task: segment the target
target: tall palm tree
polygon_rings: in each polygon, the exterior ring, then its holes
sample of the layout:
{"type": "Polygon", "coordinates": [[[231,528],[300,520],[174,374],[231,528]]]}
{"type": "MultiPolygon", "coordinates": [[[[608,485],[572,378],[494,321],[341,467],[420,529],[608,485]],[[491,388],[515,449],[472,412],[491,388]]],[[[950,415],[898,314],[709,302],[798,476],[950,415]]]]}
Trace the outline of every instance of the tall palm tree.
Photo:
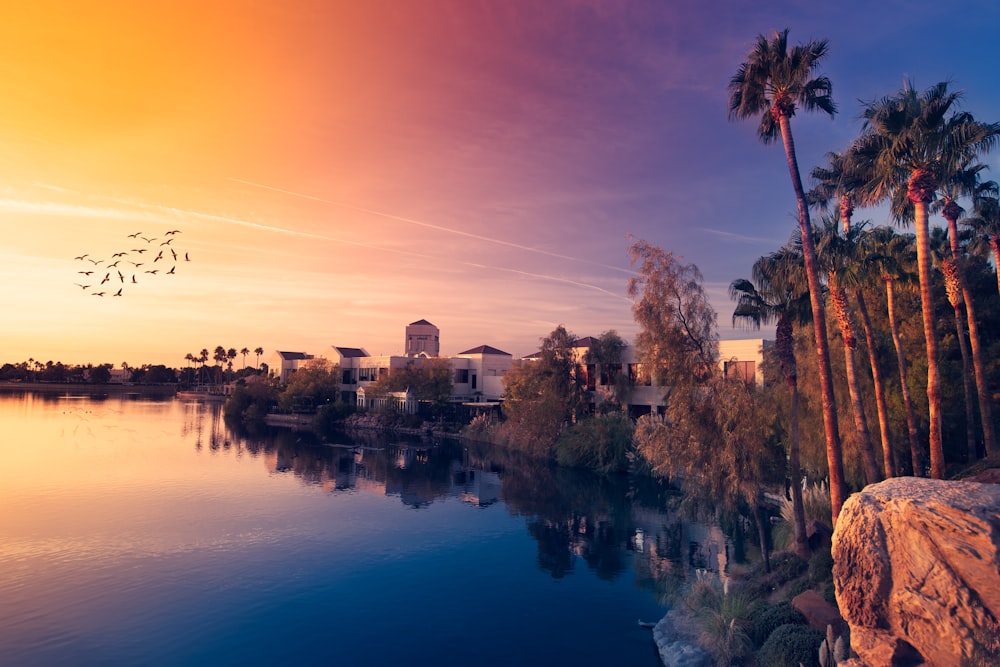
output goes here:
{"type": "MultiPolygon", "coordinates": [[[[959,242],[958,220],[966,211],[955,201],[963,195],[975,196],[985,184],[980,183],[979,173],[986,167],[982,164],[973,164],[956,170],[943,185],[939,208],[948,225],[948,235],[951,260],[945,264],[948,270],[945,275],[959,290],[964,307],[971,351],[972,363],[978,399],[985,452],[989,454],[995,450],[995,440],[989,390],[987,383],[985,365],[974,303],[965,275],[964,264],[964,249],[959,242]]],[[[970,462],[976,458],[975,450],[970,450],[970,462]]]]}
{"type": "Polygon", "coordinates": [[[896,285],[912,283],[915,277],[909,267],[915,264],[915,238],[911,235],[900,235],[888,227],[879,227],[869,231],[866,235],[864,241],[871,251],[869,258],[870,263],[877,268],[885,287],[888,319],[891,335],[896,353],[901,385],[901,394],[906,418],[913,476],[923,476],[923,458],[916,415],[909,388],[907,360],[900,336],[895,305],[896,285]]]}
{"type": "MultiPolygon", "coordinates": [[[[817,184],[807,195],[808,201],[822,210],[827,210],[832,201],[836,201],[845,241],[834,245],[847,253],[842,259],[850,263],[856,262],[858,270],[852,292],[860,315],[866,340],[869,362],[874,386],[885,477],[895,476],[895,457],[892,445],[884,382],[881,376],[874,332],[863,288],[863,282],[867,282],[869,270],[865,245],[861,243],[863,236],[852,230],[851,220],[854,210],[854,191],[861,186],[852,151],[844,153],[831,152],[827,154],[828,166],[815,167],[810,174],[817,184]]],[[[853,327],[849,311],[843,310],[838,320],[843,334],[844,327],[853,327]]],[[[842,291],[832,295],[835,305],[839,302],[842,308],[846,308],[846,292],[842,291]]],[[[862,438],[863,452],[869,452],[870,434],[862,438]]],[[[836,229],[828,225],[823,234],[836,236],[836,229]]],[[[852,405],[857,416],[857,393],[852,393],[852,405]]],[[[860,433],[868,433],[866,422],[856,426],[860,433]]],[[[848,368],[852,362],[853,350],[848,357],[848,368]]],[[[866,454],[866,467],[871,463],[866,454]]],[[[862,412],[861,421],[867,422],[862,412]]],[[[847,338],[853,340],[853,334],[847,338]]]]}
{"type": "Polygon", "coordinates": [[[882,479],[875,456],[873,442],[865,411],[859,382],[856,352],[857,344],[856,326],[845,285],[858,286],[860,279],[855,261],[859,227],[848,227],[848,234],[842,237],[838,232],[838,219],[832,216],[822,218],[820,227],[815,231],[817,252],[820,264],[827,274],[831,306],[842,336],[847,384],[858,446],[861,454],[866,484],[874,484],[882,479]]]}
{"type": "Polygon", "coordinates": [[[894,217],[900,221],[907,221],[911,213],[916,229],[918,274],[928,366],[927,390],[930,428],[929,443],[932,477],[942,479],[945,473],[942,439],[938,353],[933,307],[931,262],[929,240],[928,208],[941,184],[970,159],[991,149],[1000,134],[1000,127],[978,123],[968,114],[954,110],[961,94],[947,91],[947,82],[941,82],[919,95],[907,82],[895,95],[871,102],[864,108],[862,133],[852,148],[864,169],[863,202],[871,205],[891,198],[894,217]]]}
{"type": "Polygon", "coordinates": [[[812,76],[827,51],[827,40],[814,41],[788,49],[788,29],[773,34],[770,40],[759,34],[753,47],[728,84],[730,119],[744,120],[760,116],[758,135],[766,145],[780,136],[784,146],[786,160],[797,202],[799,231],[803,240],[803,257],[810,296],[823,408],[823,414],[830,480],[832,519],[835,523],[847,493],[843,471],[843,457],[837,418],[822,291],[811,230],[808,206],[799,171],[790,124],[797,107],[833,115],[837,111],[831,95],[832,85],[826,76],[812,76]]]}
{"type": "Polygon", "coordinates": [[[253,350],[256,356],[256,366],[259,370],[260,366],[260,357],[264,351],[262,347],[257,347],[253,350]]]}
{"type": "Polygon", "coordinates": [[[246,347],[244,347],[238,352],[242,355],[243,359],[243,369],[247,368],[246,367],[246,356],[249,354],[250,350],[246,347]]]}
{"type": "Polygon", "coordinates": [[[221,385],[222,379],[222,374],[224,366],[228,358],[226,349],[222,346],[217,346],[214,351],[213,355],[213,359],[218,365],[218,371],[216,377],[216,383],[221,385]]]}
{"type": "Polygon", "coordinates": [[[1000,201],[996,193],[997,183],[989,182],[981,185],[974,198],[975,202],[975,216],[963,218],[963,223],[972,229],[976,235],[976,240],[982,240],[987,244],[994,260],[994,266],[998,268],[997,273],[998,292],[1000,292],[1000,201]]]}
{"type": "Polygon", "coordinates": [[[789,411],[790,417],[788,463],[790,474],[793,512],[794,550],[801,558],[808,558],[810,553],[806,531],[801,479],[801,462],[799,434],[799,399],[797,383],[797,367],[794,351],[793,320],[803,321],[808,319],[808,296],[806,287],[795,277],[802,272],[793,269],[801,264],[801,255],[786,248],[775,253],[759,258],[752,267],[753,282],[746,279],[733,280],[729,288],[730,297],[737,302],[732,318],[734,327],[738,322],[757,330],[763,325],[776,324],[775,349],[789,391],[790,403],[789,411]]]}
{"type": "Polygon", "coordinates": [[[973,392],[971,378],[973,373],[968,343],[966,339],[966,329],[963,316],[961,288],[959,284],[959,269],[951,254],[946,231],[938,226],[931,229],[931,251],[934,262],[940,269],[944,279],[946,297],[953,309],[956,328],[956,336],[962,359],[962,372],[966,426],[966,440],[967,458],[971,463],[976,457],[975,416],[973,406],[973,392]]]}

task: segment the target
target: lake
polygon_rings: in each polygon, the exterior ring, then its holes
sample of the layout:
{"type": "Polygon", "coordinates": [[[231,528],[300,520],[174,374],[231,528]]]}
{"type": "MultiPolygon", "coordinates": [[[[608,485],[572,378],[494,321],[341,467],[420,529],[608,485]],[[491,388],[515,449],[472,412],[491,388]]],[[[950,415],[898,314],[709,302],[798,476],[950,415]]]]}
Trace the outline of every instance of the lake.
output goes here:
{"type": "Polygon", "coordinates": [[[636,621],[656,621],[665,613],[670,594],[692,578],[695,567],[721,572],[741,553],[717,528],[684,522],[667,512],[669,489],[651,479],[599,476],[522,461],[507,453],[454,442],[347,435],[324,444],[308,433],[276,430],[248,436],[225,426],[219,405],[135,396],[0,391],[0,621],[0,664],[5,665],[547,665],[659,665],[650,632],[636,621]]]}

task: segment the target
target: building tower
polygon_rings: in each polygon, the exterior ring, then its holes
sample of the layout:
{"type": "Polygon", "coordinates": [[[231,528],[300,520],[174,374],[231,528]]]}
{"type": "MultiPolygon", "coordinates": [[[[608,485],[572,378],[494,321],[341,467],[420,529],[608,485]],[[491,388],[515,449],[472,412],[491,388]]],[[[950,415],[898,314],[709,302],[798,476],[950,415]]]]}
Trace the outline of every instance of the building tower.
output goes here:
{"type": "Polygon", "coordinates": [[[414,357],[422,354],[433,357],[439,356],[440,347],[439,330],[434,324],[422,319],[407,325],[406,330],[405,353],[407,357],[414,357]]]}

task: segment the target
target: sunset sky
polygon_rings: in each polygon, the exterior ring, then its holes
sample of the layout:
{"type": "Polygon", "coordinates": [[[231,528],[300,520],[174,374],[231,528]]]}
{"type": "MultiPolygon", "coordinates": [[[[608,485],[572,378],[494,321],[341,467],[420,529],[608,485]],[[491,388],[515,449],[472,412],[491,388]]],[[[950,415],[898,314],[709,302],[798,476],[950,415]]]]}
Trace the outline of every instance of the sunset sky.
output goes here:
{"type": "MultiPolygon", "coordinates": [[[[860,103],[896,92],[908,75],[920,90],[947,78],[966,93],[962,106],[984,121],[1000,121],[1000,4],[993,0],[869,2],[765,2],[505,0],[244,1],[8,2],[0,26],[0,225],[0,361],[185,365],[184,356],[216,345],[325,353],[331,345],[362,346],[375,355],[402,352],[404,325],[424,317],[441,328],[444,355],[486,343],[518,356],[529,354],[558,323],[582,337],[614,329],[630,340],[636,331],[626,291],[629,235],[672,251],[701,268],[725,338],[757,335],[730,327],[729,281],[748,276],[754,259],[784,244],[795,225],[795,204],[782,149],[758,143],[754,123],[728,122],[726,85],[758,34],[788,27],[792,43],[827,37],[832,47],[822,71],[831,78],[840,112],[834,119],[799,113],[792,125],[803,175],[858,134],[860,103]],[[99,287],[112,253],[128,250],[122,275],[99,287]],[[171,247],[192,261],[150,260],[171,247]]],[[[1000,155],[988,156],[992,178],[1000,178],[1000,155]]],[[[859,217],[885,222],[883,211],[858,211],[859,217]]]]}

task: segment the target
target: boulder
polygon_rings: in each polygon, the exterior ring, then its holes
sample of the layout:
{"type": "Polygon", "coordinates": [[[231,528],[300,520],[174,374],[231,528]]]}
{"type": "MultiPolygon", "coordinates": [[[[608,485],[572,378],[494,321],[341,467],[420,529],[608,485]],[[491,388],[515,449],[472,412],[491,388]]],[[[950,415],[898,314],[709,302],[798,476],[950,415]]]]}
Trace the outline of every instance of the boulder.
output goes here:
{"type": "Polygon", "coordinates": [[[662,664],[666,667],[712,667],[713,661],[706,651],[694,643],[691,634],[690,625],[678,612],[671,610],[654,626],[653,635],[662,664]]]}
{"type": "Polygon", "coordinates": [[[869,666],[922,664],[944,666],[1000,664],[1000,485],[908,478],[894,478],[868,487],[845,502],[832,539],[833,573],[837,600],[841,614],[850,627],[851,645],[861,662],[869,666]]]}
{"type": "Polygon", "coordinates": [[[840,635],[843,629],[844,621],[839,612],[837,607],[830,603],[814,590],[807,590],[794,597],[791,602],[792,607],[802,615],[810,626],[825,632],[828,626],[832,626],[835,635],[840,635]]]}

